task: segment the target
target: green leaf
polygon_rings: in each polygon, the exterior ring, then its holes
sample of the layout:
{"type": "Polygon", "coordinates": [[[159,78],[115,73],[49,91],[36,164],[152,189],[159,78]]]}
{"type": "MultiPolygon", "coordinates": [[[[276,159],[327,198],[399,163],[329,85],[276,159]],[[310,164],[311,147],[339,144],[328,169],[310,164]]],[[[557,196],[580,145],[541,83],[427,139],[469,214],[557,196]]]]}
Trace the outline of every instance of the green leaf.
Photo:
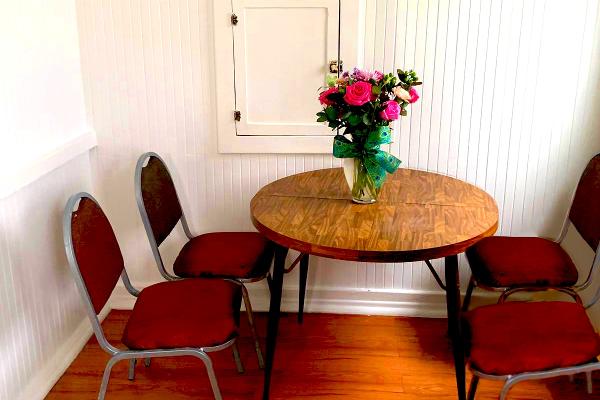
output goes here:
{"type": "Polygon", "coordinates": [[[368,114],[363,114],[362,119],[363,123],[366,125],[371,125],[371,121],[368,114]]]}
{"type": "Polygon", "coordinates": [[[372,93],[376,95],[380,95],[382,91],[381,87],[377,86],[372,86],[372,93]]]}
{"type": "Polygon", "coordinates": [[[362,119],[360,115],[353,114],[348,117],[348,121],[351,126],[355,126],[359,124],[360,123],[362,119]]]}
{"type": "Polygon", "coordinates": [[[337,113],[334,107],[330,106],[324,110],[327,118],[330,121],[336,120],[337,118],[337,113]]]}
{"type": "Polygon", "coordinates": [[[319,119],[318,117],[317,122],[323,122],[327,121],[327,117],[325,116],[319,116],[319,119]]]}

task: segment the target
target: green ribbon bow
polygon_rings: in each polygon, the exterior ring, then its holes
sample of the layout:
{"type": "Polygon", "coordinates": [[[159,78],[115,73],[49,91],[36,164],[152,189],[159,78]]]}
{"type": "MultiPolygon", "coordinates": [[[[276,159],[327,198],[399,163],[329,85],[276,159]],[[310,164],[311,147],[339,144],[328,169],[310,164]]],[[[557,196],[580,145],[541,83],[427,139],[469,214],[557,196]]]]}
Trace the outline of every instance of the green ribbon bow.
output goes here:
{"type": "Polygon", "coordinates": [[[334,136],[333,151],[334,158],[357,158],[362,159],[368,174],[378,189],[382,186],[387,176],[386,173],[394,173],[398,168],[401,162],[398,158],[380,149],[380,145],[391,143],[391,135],[389,127],[385,126],[381,126],[368,134],[363,147],[358,143],[352,142],[343,135],[338,135],[334,136]]]}

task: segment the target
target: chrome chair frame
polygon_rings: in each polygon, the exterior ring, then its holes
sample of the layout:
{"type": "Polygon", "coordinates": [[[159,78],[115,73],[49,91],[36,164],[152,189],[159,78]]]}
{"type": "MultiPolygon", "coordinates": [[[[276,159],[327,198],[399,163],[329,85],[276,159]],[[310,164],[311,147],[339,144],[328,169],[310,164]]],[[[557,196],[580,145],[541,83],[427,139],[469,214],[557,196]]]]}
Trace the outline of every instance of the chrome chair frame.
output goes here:
{"type": "MultiPolygon", "coordinates": [[[[164,279],[170,281],[183,279],[182,278],[170,273],[165,266],[160,253],[159,246],[154,235],[150,221],[144,204],[141,187],[142,171],[150,157],[155,157],[159,159],[165,167],[174,185],[175,183],[165,161],[156,152],[147,152],[141,155],[136,165],[134,185],[137,206],[149,241],[156,264],[160,273],[164,279]]],[[[241,286],[243,299],[253,339],[258,360],[259,368],[264,369],[264,361],[254,321],[254,317],[249,295],[245,284],[250,283],[257,282],[267,278],[270,273],[268,272],[264,275],[248,279],[234,279],[224,278],[227,280],[235,283],[241,286]]],[[[174,190],[181,208],[181,216],[180,221],[185,234],[189,241],[195,237],[191,232],[182,206],[182,203],[177,190],[174,190]]],[[[213,279],[224,279],[215,276],[213,279]]]]}
{"type": "MultiPolygon", "coordinates": [[[[470,364],[470,369],[473,375],[470,385],[467,398],[470,400],[475,400],[475,395],[480,378],[505,381],[498,400],[506,400],[509,392],[512,387],[518,383],[529,380],[534,380],[545,379],[560,376],[572,376],[579,373],[586,373],[587,389],[588,394],[592,394],[592,371],[600,370],[600,362],[591,360],[588,363],[576,366],[559,368],[543,371],[527,372],[511,375],[496,375],[486,374],[474,368],[470,364]]],[[[587,310],[594,305],[600,298],[600,287],[590,302],[584,306],[587,310]]]]}
{"type": "MultiPolygon", "coordinates": [[[[521,286],[507,287],[489,287],[477,282],[473,275],[471,275],[462,306],[462,311],[467,312],[473,291],[477,286],[486,290],[500,292],[501,296],[499,302],[503,301],[509,296],[518,292],[530,292],[552,290],[557,290],[569,295],[581,303],[578,293],[586,289],[591,285],[595,272],[600,266],[600,243],[596,248],[594,258],[590,267],[585,281],[580,284],[576,284],[572,286],[546,286],[529,286],[525,287],[521,286]]],[[[567,235],[568,230],[572,223],[569,217],[569,212],[573,204],[577,188],[576,186],[571,196],[570,205],[562,225],[560,233],[553,241],[558,244],[561,244],[567,235]]]]}
{"type": "MultiPolygon", "coordinates": [[[[221,400],[222,398],[211,359],[207,353],[219,351],[232,346],[238,372],[244,372],[237,347],[236,338],[231,339],[221,345],[196,348],[157,349],[149,350],[122,350],[110,344],[106,338],[80,271],[73,247],[71,225],[72,213],[82,198],[88,198],[98,204],[97,200],[88,193],[80,192],[70,197],[65,208],[63,219],[63,238],[67,259],[77,287],[84,302],[85,309],[92,326],[94,334],[101,348],[111,356],[107,363],[103,375],[98,400],[104,400],[112,368],[116,363],[122,360],[130,360],[128,378],[133,381],[135,374],[135,366],[138,359],[144,359],[147,367],[151,358],[178,356],[193,356],[199,358],[205,365],[213,393],[216,400],[221,400]]],[[[133,287],[124,266],[121,275],[121,279],[128,292],[136,298],[141,292],[133,287]]]]}

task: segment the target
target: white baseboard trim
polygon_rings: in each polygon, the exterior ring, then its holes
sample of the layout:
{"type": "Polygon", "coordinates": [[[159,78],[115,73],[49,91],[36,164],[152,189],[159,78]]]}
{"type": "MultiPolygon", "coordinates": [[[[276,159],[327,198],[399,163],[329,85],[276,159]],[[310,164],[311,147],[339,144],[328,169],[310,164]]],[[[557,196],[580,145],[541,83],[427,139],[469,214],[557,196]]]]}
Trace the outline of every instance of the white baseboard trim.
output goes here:
{"type": "Polygon", "coordinates": [[[82,134],[59,145],[47,153],[30,162],[23,166],[18,166],[7,172],[6,176],[2,175],[0,182],[0,199],[7,197],[24,187],[83,153],[88,151],[97,145],[97,140],[95,132],[91,131],[82,134]]]}
{"type": "MultiPolygon", "coordinates": [[[[45,362],[45,363],[31,379],[18,398],[18,400],[31,400],[44,399],[56,383],[79,354],[94,332],[87,316],[80,323],[71,336],[64,341],[56,350],[53,356],[45,362]]],[[[100,322],[107,316],[111,309],[108,306],[103,309],[99,315],[100,322]]]]}
{"type": "MultiPolygon", "coordinates": [[[[385,289],[338,288],[327,287],[307,288],[305,304],[305,313],[314,313],[351,314],[442,318],[446,318],[446,306],[445,293],[441,291],[385,289]]],[[[270,295],[265,283],[261,282],[247,286],[251,297],[253,309],[260,312],[268,311],[270,295]]],[[[132,309],[135,300],[121,284],[115,290],[110,302],[112,308],[124,310],[132,309]]],[[[281,308],[282,312],[298,312],[298,287],[289,285],[283,289],[281,308]]],[[[476,291],[473,296],[472,303],[477,305],[496,302],[497,294],[481,291],[476,291]]],[[[133,284],[138,289],[148,286],[150,282],[133,284]]]]}

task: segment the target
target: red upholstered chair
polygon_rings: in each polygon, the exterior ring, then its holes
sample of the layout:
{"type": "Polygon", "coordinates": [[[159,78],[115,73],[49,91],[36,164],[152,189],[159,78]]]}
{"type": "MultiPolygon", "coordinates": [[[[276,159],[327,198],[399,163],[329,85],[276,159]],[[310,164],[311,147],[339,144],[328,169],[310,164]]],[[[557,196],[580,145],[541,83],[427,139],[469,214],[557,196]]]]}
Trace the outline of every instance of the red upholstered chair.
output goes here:
{"type": "Polygon", "coordinates": [[[518,291],[531,291],[552,289],[568,293],[580,302],[577,292],[590,286],[592,275],[600,264],[600,154],[596,154],[587,165],[578,183],[569,212],[558,239],[554,241],[536,237],[508,237],[496,236],[485,238],[467,250],[466,255],[471,268],[472,274],[463,305],[463,310],[467,311],[473,290],[476,286],[502,292],[501,300],[518,291]],[[570,225],[574,226],[586,242],[595,252],[595,257],[585,281],[578,285],[578,272],[570,257],[560,245],[565,236],[570,225]]]}
{"type": "Polygon", "coordinates": [[[228,281],[184,280],[158,283],[139,291],[132,287],[124,266],[122,255],[110,223],[95,199],[87,193],[80,193],[71,197],[66,206],[63,219],[63,235],[67,257],[78,288],[83,300],[96,337],[102,349],[111,355],[104,371],[98,399],[104,399],[113,365],[122,360],[130,360],[129,379],[133,380],[137,358],[149,360],[154,357],[181,356],[194,356],[201,359],[205,364],[215,399],[222,399],[211,361],[207,353],[232,347],[239,372],[243,372],[236,343],[241,297],[239,286],[228,281]],[[122,342],[128,349],[123,350],[112,345],[106,338],[97,316],[107,302],[120,277],[128,291],[138,298],[123,333],[122,342]]]}
{"type": "Polygon", "coordinates": [[[600,338],[589,320],[585,310],[596,302],[600,296],[600,288],[594,298],[585,308],[580,303],[560,302],[506,302],[477,308],[463,315],[465,337],[470,367],[473,374],[468,396],[468,400],[474,400],[479,378],[485,378],[505,381],[499,399],[505,400],[510,389],[519,382],[580,373],[587,373],[588,393],[592,391],[591,371],[600,369],[600,364],[596,358],[600,353],[600,338]]]}
{"type": "MultiPolygon", "coordinates": [[[[181,205],[173,180],[164,160],[156,153],[148,152],[141,155],[137,162],[135,176],[135,192],[139,210],[159,272],[167,280],[200,277],[205,278],[228,279],[237,282],[241,287],[250,327],[254,338],[259,367],[264,369],[264,363],[254,322],[251,303],[245,284],[266,279],[270,281],[269,272],[274,252],[273,244],[257,232],[213,232],[194,236],[191,232],[181,205]],[[179,221],[189,241],[184,245],[174,263],[173,269],[175,276],[168,272],[160,256],[159,246],[171,233],[179,221]]],[[[300,284],[298,321],[302,323],[309,254],[301,254],[285,272],[290,272],[299,262],[300,266],[300,284]]]]}

